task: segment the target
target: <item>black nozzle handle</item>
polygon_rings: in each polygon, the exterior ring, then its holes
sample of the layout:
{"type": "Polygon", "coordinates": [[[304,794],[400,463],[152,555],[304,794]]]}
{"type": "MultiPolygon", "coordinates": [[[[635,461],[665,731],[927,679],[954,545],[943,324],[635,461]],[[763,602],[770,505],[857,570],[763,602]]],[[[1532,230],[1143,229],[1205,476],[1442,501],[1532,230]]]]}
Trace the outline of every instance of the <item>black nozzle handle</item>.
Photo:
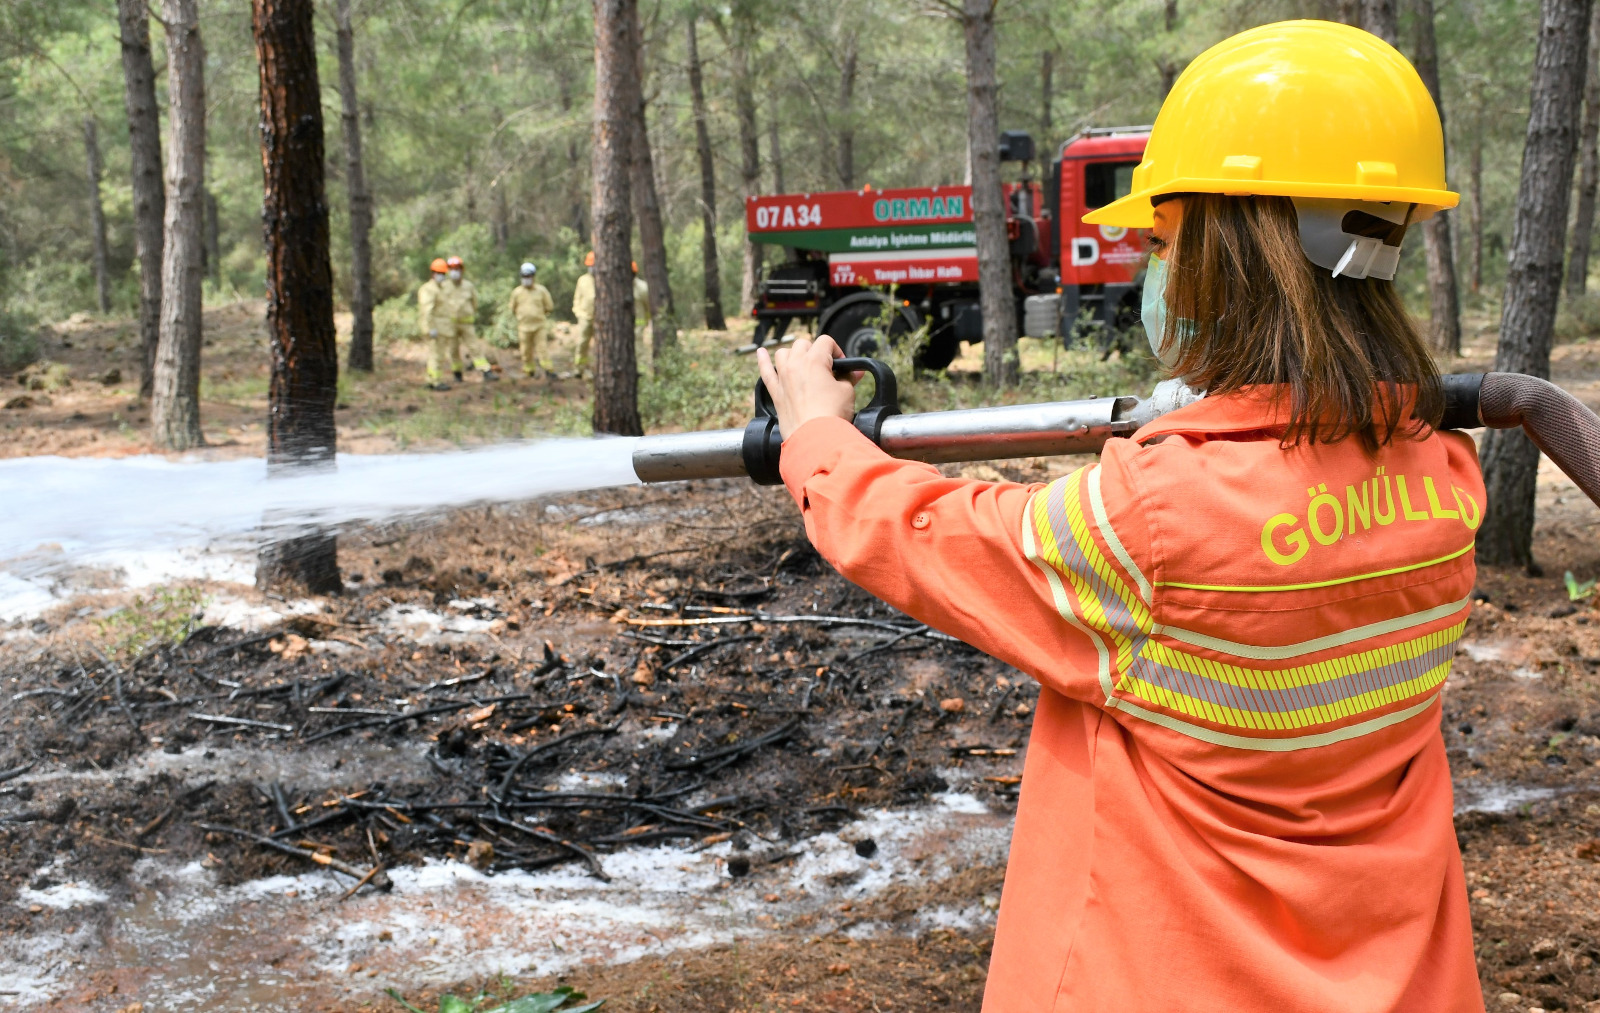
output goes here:
{"type": "MultiPolygon", "coordinates": [[[[775,406],[763,380],[758,380],[755,389],[755,416],[745,429],[742,454],[747,473],[759,485],[776,485],[782,482],[779,466],[782,439],[778,426],[775,406]]],[[[874,389],[869,403],[854,415],[853,422],[857,429],[875,443],[879,443],[884,419],[900,413],[897,378],[888,363],[872,358],[848,357],[835,359],[833,365],[834,374],[841,378],[855,372],[867,372],[873,377],[874,389]]]]}
{"type": "Polygon", "coordinates": [[[1462,374],[1445,374],[1440,377],[1445,403],[1445,407],[1439,428],[1445,430],[1453,430],[1477,428],[1484,424],[1480,416],[1480,397],[1484,374],[1466,373],[1462,374]]]}

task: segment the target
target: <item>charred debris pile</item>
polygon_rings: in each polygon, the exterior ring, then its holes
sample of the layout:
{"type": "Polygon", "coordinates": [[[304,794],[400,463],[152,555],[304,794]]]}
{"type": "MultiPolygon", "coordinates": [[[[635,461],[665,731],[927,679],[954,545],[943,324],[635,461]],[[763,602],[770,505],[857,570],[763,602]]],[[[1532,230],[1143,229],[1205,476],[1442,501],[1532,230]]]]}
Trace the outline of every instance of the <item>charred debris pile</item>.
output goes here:
{"type": "Polygon", "coordinates": [[[791,529],[738,550],[712,546],[638,552],[549,579],[499,579],[469,565],[444,576],[414,557],[367,591],[328,600],[326,608],[250,634],[211,626],[124,660],[66,640],[39,664],[3,673],[10,746],[0,752],[0,778],[14,780],[37,765],[106,770],[149,750],[214,757],[224,750],[295,751],[339,769],[344,752],[387,746],[409,751],[408,774],[361,782],[329,769],[317,789],[222,769],[183,780],[160,774],[141,791],[98,792],[93,780],[0,784],[0,839],[45,834],[74,846],[208,858],[239,878],[314,862],[346,874],[351,887],[386,888],[385,867],[450,856],[491,872],[577,862],[603,878],[602,853],[665,841],[701,846],[733,840],[730,875],[788,857],[783,842],[848,822],[865,807],[904,803],[951,786],[950,777],[1002,804],[1016,796],[1019,753],[1036,690],[1011,669],[882,605],[836,576],[791,529]],[[391,618],[408,607],[476,619],[486,633],[422,645],[395,632],[391,618]]]}

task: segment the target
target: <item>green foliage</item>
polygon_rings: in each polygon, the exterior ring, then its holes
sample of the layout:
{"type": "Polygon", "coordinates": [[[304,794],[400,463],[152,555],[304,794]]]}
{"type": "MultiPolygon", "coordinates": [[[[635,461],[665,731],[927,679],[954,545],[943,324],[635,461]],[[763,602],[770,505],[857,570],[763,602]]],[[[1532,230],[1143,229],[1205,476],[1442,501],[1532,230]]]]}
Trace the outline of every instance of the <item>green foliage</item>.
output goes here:
{"type": "MultiPolygon", "coordinates": [[[[503,0],[443,4],[412,0],[353,5],[366,172],[374,198],[373,263],[380,341],[414,337],[412,298],[433,256],[459,254],[483,293],[484,325],[496,342],[509,341],[497,301],[523,259],[535,261],[564,318],[587,249],[593,30],[589,5],[503,0]]],[[[966,98],[962,33],[939,5],[875,0],[843,5],[826,0],[742,1],[724,5],[670,4],[643,8],[648,116],[680,325],[698,324],[702,300],[699,170],[687,86],[684,19],[697,9],[717,190],[717,239],[724,310],[738,312],[744,228],[734,87],[740,62],[752,68],[760,138],[760,190],[801,191],[952,183],[964,175],[966,98]],[[852,102],[840,101],[845,52],[857,52],[852,102]],[[846,131],[853,138],[853,166],[840,165],[846,131]]],[[[137,301],[126,123],[116,19],[110,5],[84,0],[13,0],[0,6],[0,312],[23,307],[46,321],[94,307],[81,125],[91,114],[100,124],[114,306],[129,314],[137,301]]],[[[1146,0],[1007,0],[998,26],[1001,126],[1031,130],[1046,153],[1084,126],[1151,122],[1159,106],[1162,82],[1217,39],[1256,24],[1325,12],[1300,0],[1236,0],[1172,5],[1146,0]],[[1041,59],[1053,52],[1052,94],[1042,92],[1041,59]]],[[[1466,0],[1435,5],[1452,179],[1465,192],[1469,151],[1482,150],[1487,290],[1498,290],[1514,206],[1539,10],[1524,0],[1466,0]]],[[[207,186],[218,202],[219,280],[206,286],[209,300],[261,295],[263,287],[257,69],[246,0],[208,0],[206,20],[208,133],[207,186]]],[[[317,24],[336,287],[348,299],[349,234],[332,33],[325,18],[317,24]]],[[[1414,310],[1424,310],[1422,256],[1408,244],[1400,282],[1414,310]]],[[[1465,210],[1455,215],[1463,266],[1470,243],[1465,210]]],[[[156,67],[165,65],[165,31],[151,22],[156,67]]],[[[1401,39],[1413,39],[1412,8],[1403,4],[1401,39]]],[[[1010,178],[1039,166],[1006,166],[1010,178]]]]}
{"type": "Polygon", "coordinates": [[[0,304],[0,371],[10,372],[21,369],[36,361],[39,352],[34,320],[31,315],[20,309],[8,309],[0,304]]]}
{"type": "Polygon", "coordinates": [[[1600,337],[1600,294],[1588,293],[1576,299],[1563,296],[1557,315],[1554,338],[1555,342],[1559,344],[1582,342],[1600,337]]]}
{"type": "MultiPolygon", "coordinates": [[[[600,1008],[606,1000],[583,1003],[587,995],[568,986],[561,986],[553,991],[530,994],[489,1008],[483,1007],[485,1002],[494,1001],[496,997],[484,992],[468,1000],[447,994],[440,998],[436,1013],[589,1013],[600,1008]],[[580,1005],[565,1005],[573,1002],[580,1005]]],[[[390,988],[385,990],[388,995],[411,1013],[427,1013],[403,999],[396,989],[390,988]]]]}
{"type": "Polygon", "coordinates": [[[180,641],[198,625],[204,602],[204,595],[197,588],[157,586],[145,595],[136,596],[130,604],[114,611],[98,622],[101,634],[110,640],[113,653],[136,657],[150,647],[180,641]]]}
{"type": "Polygon", "coordinates": [[[1564,582],[1569,596],[1569,600],[1574,602],[1586,600],[1593,594],[1597,583],[1596,579],[1578,583],[1571,570],[1564,572],[1564,582]]]}
{"type": "Polygon", "coordinates": [[[649,374],[641,376],[639,399],[640,414],[647,432],[741,427],[752,415],[754,386],[758,375],[755,358],[732,355],[728,346],[705,332],[683,331],[678,346],[664,351],[649,374]]]}

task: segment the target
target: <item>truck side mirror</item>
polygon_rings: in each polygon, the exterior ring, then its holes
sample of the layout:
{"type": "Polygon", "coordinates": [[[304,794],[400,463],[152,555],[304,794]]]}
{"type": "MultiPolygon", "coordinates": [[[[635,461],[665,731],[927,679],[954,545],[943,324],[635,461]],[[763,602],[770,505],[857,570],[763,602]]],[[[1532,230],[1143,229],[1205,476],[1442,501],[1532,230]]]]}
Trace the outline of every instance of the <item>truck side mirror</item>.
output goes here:
{"type": "Polygon", "coordinates": [[[999,156],[1001,161],[1032,161],[1035,157],[1034,140],[1028,132],[1015,130],[1001,132],[999,144],[999,156]]]}

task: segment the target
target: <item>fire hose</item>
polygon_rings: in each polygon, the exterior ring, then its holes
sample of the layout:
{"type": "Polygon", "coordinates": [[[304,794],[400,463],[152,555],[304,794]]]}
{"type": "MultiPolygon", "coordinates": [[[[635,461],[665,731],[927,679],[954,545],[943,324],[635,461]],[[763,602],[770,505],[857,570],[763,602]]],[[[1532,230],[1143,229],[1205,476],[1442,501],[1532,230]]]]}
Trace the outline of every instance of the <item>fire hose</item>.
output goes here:
{"type": "MultiPolygon", "coordinates": [[[[852,419],[856,428],[893,457],[935,464],[1100,452],[1110,438],[1131,436],[1141,426],[1203,397],[1174,379],[1157,384],[1150,397],[1112,396],[1076,400],[909,414],[900,413],[896,376],[888,364],[876,359],[848,358],[835,360],[836,375],[864,372],[873,376],[872,398],[852,419]]],[[[1520,428],[1594,502],[1600,506],[1600,417],[1567,392],[1543,379],[1518,373],[1449,374],[1442,377],[1446,406],[1440,429],[1520,428]]],[[[763,383],[757,382],[754,417],[745,428],[647,436],[640,441],[631,459],[638,479],[646,483],[722,477],[748,477],[762,485],[780,484],[781,438],[773,405],[763,383]]]]}

